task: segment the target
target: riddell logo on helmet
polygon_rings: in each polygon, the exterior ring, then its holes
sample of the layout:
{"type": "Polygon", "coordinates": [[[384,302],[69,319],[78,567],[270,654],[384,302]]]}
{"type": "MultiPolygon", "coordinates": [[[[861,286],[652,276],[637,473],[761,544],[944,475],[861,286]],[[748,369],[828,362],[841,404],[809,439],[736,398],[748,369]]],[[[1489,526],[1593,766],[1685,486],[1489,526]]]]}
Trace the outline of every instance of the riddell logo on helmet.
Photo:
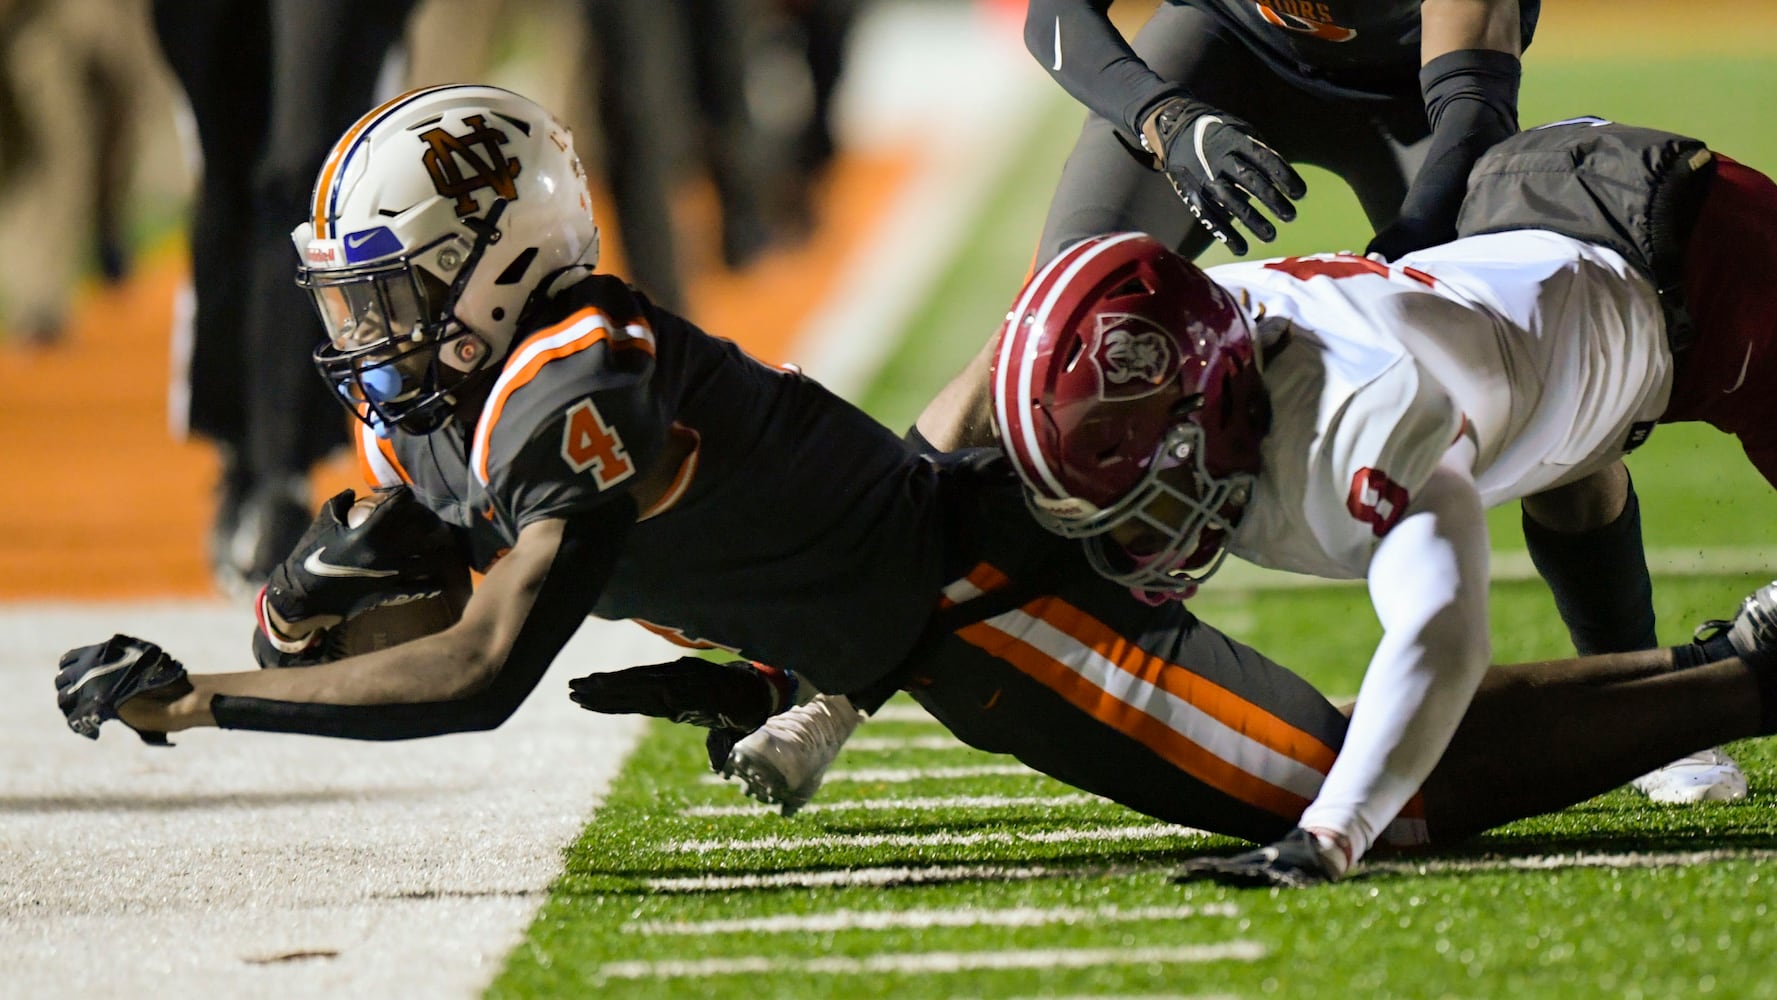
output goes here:
{"type": "Polygon", "coordinates": [[[1149,321],[1129,314],[1110,314],[1097,317],[1096,343],[1090,355],[1099,373],[1099,398],[1105,400],[1125,400],[1138,399],[1160,391],[1169,382],[1176,367],[1173,344],[1165,333],[1149,321]]]}
{"type": "Polygon", "coordinates": [[[305,249],[304,256],[307,263],[316,266],[333,266],[343,263],[344,257],[339,240],[311,240],[305,249]]]}

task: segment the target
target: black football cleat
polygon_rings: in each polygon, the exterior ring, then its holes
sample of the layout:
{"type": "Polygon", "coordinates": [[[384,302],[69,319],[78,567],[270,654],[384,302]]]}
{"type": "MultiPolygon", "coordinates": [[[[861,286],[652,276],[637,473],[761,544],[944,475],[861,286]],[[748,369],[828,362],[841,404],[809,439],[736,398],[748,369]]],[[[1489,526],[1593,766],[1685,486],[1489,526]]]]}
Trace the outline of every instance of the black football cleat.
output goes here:
{"type": "Polygon", "coordinates": [[[1297,827],[1280,840],[1270,845],[1232,856],[1199,858],[1188,861],[1172,881],[1176,884],[1207,882],[1238,888],[1301,888],[1333,882],[1338,877],[1323,856],[1314,835],[1297,827]]]}

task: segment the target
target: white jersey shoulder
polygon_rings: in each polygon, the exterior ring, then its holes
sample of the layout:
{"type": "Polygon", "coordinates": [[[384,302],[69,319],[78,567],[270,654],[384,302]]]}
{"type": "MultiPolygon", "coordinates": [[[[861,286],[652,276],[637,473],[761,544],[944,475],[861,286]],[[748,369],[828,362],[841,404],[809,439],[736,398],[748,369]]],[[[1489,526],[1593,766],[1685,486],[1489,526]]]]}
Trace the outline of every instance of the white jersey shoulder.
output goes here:
{"type": "Polygon", "coordinates": [[[1275,412],[1254,501],[1231,543],[1233,553],[1259,564],[1330,577],[1362,577],[1378,542],[1464,426],[1477,442],[1476,482],[1488,507],[1571,481],[1612,462],[1665,407],[1672,365],[1652,287],[1610,250],[1546,232],[1516,232],[1469,238],[1415,254],[1391,265],[1344,254],[1228,265],[1209,274],[1241,297],[1273,349],[1265,377],[1275,412]]]}

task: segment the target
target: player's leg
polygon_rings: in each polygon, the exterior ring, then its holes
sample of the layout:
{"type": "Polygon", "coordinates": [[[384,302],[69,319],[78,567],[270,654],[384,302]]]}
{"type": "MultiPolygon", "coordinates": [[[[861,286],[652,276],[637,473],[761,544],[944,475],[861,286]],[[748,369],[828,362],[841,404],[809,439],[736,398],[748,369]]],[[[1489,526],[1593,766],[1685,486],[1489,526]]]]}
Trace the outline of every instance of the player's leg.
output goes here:
{"type": "Polygon", "coordinates": [[[1266,842],[1287,831],[1318,790],[1346,729],[1346,717],[1303,679],[1198,621],[1176,603],[1154,609],[1096,585],[1067,588],[1068,596],[1045,596],[961,629],[915,668],[909,693],[966,744],[1011,756],[1039,771],[1162,820],[1221,834],[1266,842]]]}
{"type": "Polygon", "coordinates": [[[1559,662],[1497,667],[1490,672],[1441,761],[1422,789],[1430,832],[1439,841],[1462,837],[1514,819],[1562,808],[1618,786],[1690,749],[1770,732],[1765,705],[1771,683],[1736,658],[1687,669],[1671,669],[1669,650],[1651,650],[1559,662]]]}

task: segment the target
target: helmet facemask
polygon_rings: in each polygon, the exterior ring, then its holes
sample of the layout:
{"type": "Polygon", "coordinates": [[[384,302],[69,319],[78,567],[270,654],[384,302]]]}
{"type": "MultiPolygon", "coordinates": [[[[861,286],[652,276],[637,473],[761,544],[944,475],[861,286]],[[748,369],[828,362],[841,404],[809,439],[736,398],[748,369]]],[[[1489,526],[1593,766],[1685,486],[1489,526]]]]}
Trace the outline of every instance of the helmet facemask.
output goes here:
{"type": "Polygon", "coordinates": [[[497,223],[507,203],[498,200],[485,219],[465,220],[478,235],[472,245],[454,233],[409,253],[357,267],[335,269],[299,268],[297,284],[308,291],[329,337],[313,354],[313,362],[347,411],[387,439],[396,427],[410,434],[429,434],[449,424],[456,403],[455,391],[490,355],[484,342],[455,317],[458,299],[487,246],[501,238],[497,223]],[[454,269],[455,276],[448,286],[435,272],[454,269]]]}
{"type": "Polygon", "coordinates": [[[1248,473],[1212,474],[1206,465],[1203,428],[1186,420],[1173,426],[1163,438],[1140,482],[1114,505],[1079,517],[1077,504],[1065,503],[1057,506],[1076,517],[1046,510],[1040,500],[1026,491],[1029,507],[1043,527],[1062,536],[1084,540],[1089,563],[1102,577],[1149,594],[1189,597],[1221,567],[1226,556],[1224,540],[1237,523],[1253,490],[1254,476],[1248,473]]]}

